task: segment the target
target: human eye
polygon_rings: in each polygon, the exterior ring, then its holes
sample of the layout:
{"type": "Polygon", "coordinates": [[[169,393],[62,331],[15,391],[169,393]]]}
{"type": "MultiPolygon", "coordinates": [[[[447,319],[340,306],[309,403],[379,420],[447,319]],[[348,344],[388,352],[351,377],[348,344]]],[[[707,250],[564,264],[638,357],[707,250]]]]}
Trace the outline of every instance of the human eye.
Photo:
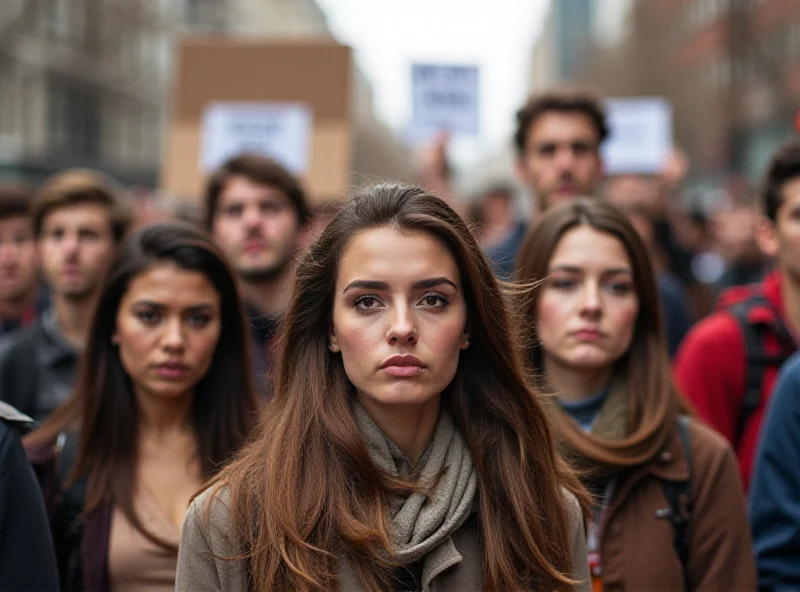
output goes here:
{"type": "Polygon", "coordinates": [[[207,312],[197,312],[189,315],[188,320],[189,325],[195,328],[202,328],[206,326],[210,323],[211,319],[211,314],[207,312]]]}
{"type": "Polygon", "coordinates": [[[574,289],[578,285],[578,281],[574,278],[564,277],[555,277],[549,279],[548,284],[553,289],[566,291],[574,289]]]}
{"type": "Polygon", "coordinates": [[[557,147],[555,143],[547,142],[539,144],[536,148],[536,153],[541,156],[546,157],[551,157],[555,155],[557,147]]]}
{"type": "Polygon", "coordinates": [[[380,307],[381,303],[377,296],[366,294],[368,295],[362,295],[355,299],[354,304],[355,309],[361,312],[367,312],[376,309],[380,307]]]}
{"type": "Polygon", "coordinates": [[[161,317],[160,313],[156,310],[152,308],[143,308],[135,311],[134,314],[139,321],[146,325],[155,325],[160,321],[161,317]]]}
{"type": "Polygon", "coordinates": [[[607,288],[610,293],[615,295],[622,296],[629,294],[633,291],[633,283],[629,280],[615,280],[607,283],[607,288]]]}
{"type": "Polygon", "coordinates": [[[95,241],[100,238],[100,234],[98,231],[91,229],[83,229],[79,231],[79,239],[89,241],[95,241]]]}
{"type": "Polygon", "coordinates": [[[450,301],[441,293],[432,292],[424,294],[419,302],[424,306],[429,308],[440,309],[446,308],[450,301]]]}
{"type": "Polygon", "coordinates": [[[225,215],[229,217],[235,218],[241,216],[243,212],[243,208],[241,204],[228,205],[224,210],[225,215]]]}
{"type": "Polygon", "coordinates": [[[263,214],[273,215],[281,212],[283,208],[282,208],[280,204],[271,201],[267,201],[260,204],[260,209],[263,214]]]}

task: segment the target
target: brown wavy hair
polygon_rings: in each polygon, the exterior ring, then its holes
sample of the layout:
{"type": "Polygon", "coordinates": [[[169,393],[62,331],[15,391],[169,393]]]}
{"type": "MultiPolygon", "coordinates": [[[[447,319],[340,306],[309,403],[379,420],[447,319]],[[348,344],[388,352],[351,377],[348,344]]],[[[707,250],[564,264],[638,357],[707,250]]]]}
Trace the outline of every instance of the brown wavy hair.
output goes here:
{"type": "Polygon", "coordinates": [[[222,254],[203,231],[182,223],[162,222],[143,227],[125,240],[101,292],[82,357],[76,387],[72,395],[35,431],[26,437],[25,444],[30,450],[50,446],[62,432],[78,430],[78,447],[74,465],[62,487],[70,487],[82,478],[86,479],[85,516],[107,503],[112,503],[122,511],[130,523],[155,544],[168,548],[174,547],[146,529],[134,510],[135,477],[138,458],[139,413],[130,378],[122,364],[118,349],[112,343],[119,306],[133,280],[155,266],[171,262],[182,269],[201,272],[212,284],[220,295],[221,332],[209,369],[194,389],[191,415],[203,476],[209,480],[244,442],[256,425],[260,404],[253,384],[247,327],[235,277],[222,254]]]}
{"type": "Polygon", "coordinates": [[[442,394],[442,403],[467,441],[478,475],[480,539],[483,545],[483,587],[489,590],[551,589],[568,590],[572,585],[568,510],[564,487],[585,501],[580,482],[558,456],[547,415],[525,380],[521,356],[514,343],[508,311],[490,266],[464,222],[445,202],[418,187],[389,183],[366,188],[345,205],[300,260],[291,301],[280,336],[274,396],[264,414],[259,436],[213,481],[229,488],[233,531],[240,542],[251,589],[318,591],[337,588],[337,557],[346,557],[366,589],[386,589],[391,586],[392,548],[388,499],[419,487],[381,472],[372,462],[348,402],[353,395],[340,355],[330,353],[328,346],[338,266],[348,240],[360,231],[381,226],[430,233],[445,244],[457,262],[465,291],[471,346],[461,355],[454,380],[442,394]]]}
{"type": "MultiPolygon", "coordinates": [[[[628,437],[612,441],[586,433],[563,413],[554,413],[553,417],[559,436],[567,446],[580,455],[601,465],[616,467],[631,467],[649,461],[665,444],[674,431],[678,414],[690,412],[675,390],[663,332],[661,312],[656,281],[648,250],[633,226],[622,212],[608,203],[597,199],[581,199],[554,207],[543,215],[524,240],[518,259],[520,282],[540,282],[548,277],[551,258],[563,236],[571,230],[584,225],[614,237],[622,244],[631,262],[635,289],[639,302],[639,311],[631,344],[626,353],[616,362],[615,375],[623,377],[628,391],[628,437]]],[[[546,376],[543,372],[542,346],[537,335],[539,290],[533,290],[522,309],[526,359],[540,386],[546,388],[546,376]]]]}

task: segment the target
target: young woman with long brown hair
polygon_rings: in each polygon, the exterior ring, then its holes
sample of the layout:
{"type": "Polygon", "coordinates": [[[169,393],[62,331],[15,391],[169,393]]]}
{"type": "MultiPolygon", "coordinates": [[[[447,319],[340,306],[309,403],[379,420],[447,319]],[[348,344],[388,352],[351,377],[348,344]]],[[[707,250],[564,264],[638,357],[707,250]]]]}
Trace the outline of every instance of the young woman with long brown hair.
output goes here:
{"type": "Polygon", "coordinates": [[[247,331],[234,277],[221,254],[204,233],[182,224],[160,223],[139,230],[125,241],[104,285],[83,355],[79,380],[73,395],[36,431],[25,440],[53,512],[53,529],[62,589],[75,590],[174,590],[180,527],[190,499],[248,437],[259,410],[251,375],[247,331]]]}
{"type": "Polygon", "coordinates": [[[754,564],[741,484],[731,449],[721,437],[689,416],[674,388],[661,325],[656,284],[647,249],[624,214],[601,200],[579,200],[549,210],[527,236],[519,255],[520,281],[543,282],[526,304],[522,328],[530,364],[541,389],[555,395],[547,405],[555,424],[563,451],[582,471],[584,483],[596,499],[588,538],[594,590],[752,590],[755,586],[754,564]]]}
{"type": "Polygon", "coordinates": [[[526,383],[520,356],[514,348],[507,309],[489,265],[463,221],[442,200],[416,187],[383,183],[363,191],[344,206],[301,259],[291,303],[283,325],[274,394],[256,438],[192,505],[183,528],[177,580],[177,589],[260,590],[553,590],[588,589],[584,528],[577,497],[585,495],[578,481],[558,457],[545,413],[526,383]]]}

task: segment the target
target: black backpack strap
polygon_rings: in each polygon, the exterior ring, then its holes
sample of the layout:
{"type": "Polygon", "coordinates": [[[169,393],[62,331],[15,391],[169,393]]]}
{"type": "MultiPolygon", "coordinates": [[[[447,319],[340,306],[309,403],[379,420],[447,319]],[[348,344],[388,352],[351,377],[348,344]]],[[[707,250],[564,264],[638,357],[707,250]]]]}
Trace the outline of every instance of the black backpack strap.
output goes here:
{"type": "Polygon", "coordinates": [[[689,431],[690,417],[682,415],[678,418],[677,427],[685,459],[689,470],[689,477],[684,481],[662,481],[664,494],[669,504],[669,510],[663,514],[671,523],[673,530],[673,543],[676,554],[681,562],[683,572],[685,591],[691,590],[688,572],[689,551],[688,530],[691,520],[691,511],[692,507],[691,496],[692,464],[691,443],[689,431]]]}
{"type": "Polygon", "coordinates": [[[757,294],[746,300],[730,307],[729,311],[738,324],[744,340],[746,369],[745,390],[742,405],[737,422],[734,444],[738,444],[750,419],[759,407],[761,403],[764,376],[770,367],[779,367],[796,347],[790,333],[783,323],[779,314],[763,295],[757,294]],[[774,322],[757,324],[750,321],[750,312],[755,307],[766,307],[773,311],[774,322]],[[768,355],[765,350],[766,331],[773,333],[781,344],[782,352],[777,355],[768,355]]]}

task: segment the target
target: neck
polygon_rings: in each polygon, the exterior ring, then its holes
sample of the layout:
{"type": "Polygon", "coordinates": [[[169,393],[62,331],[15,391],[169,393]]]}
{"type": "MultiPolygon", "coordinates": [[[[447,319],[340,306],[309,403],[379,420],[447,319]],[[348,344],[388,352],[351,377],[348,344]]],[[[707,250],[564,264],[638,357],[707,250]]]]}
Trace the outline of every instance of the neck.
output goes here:
{"type": "Polygon", "coordinates": [[[438,422],[440,407],[440,396],[434,397],[422,404],[414,405],[383,405],[359,394],[358,400],[373,420],[390,439],[394,442],[413,464],[416,464],[425,449],[432,439],[438,422]]]}
{"type": "Polygon", "coordinates": [[[34,287],[32,289],[19,297],[0,300],[0,317],[10,319],[16,319],[22,317],[25,311],[34,304],[37,291],[34,287]]]}
{"type": "Polygon", "coordinates": [[[793,280],[791,274],[787,273],[782,273],[781,290],[781,294],[784,310],[790,330],[794,336],[800,335],[800,281],[793,280]]]}
{"type": "Polygon", "coordinates": [[[136,395],[139,418],[139,433],[147,437],[156,438],[177,434],[183,434],[191,429],[191,411],[193,400],[193,393],[190,392],[177,397],[166,397],[154,395],[137,389],[136,395]]]}
{"type": "Polygon", "coordinates": [[[550,386],[560,400],[568,402],[579,402],[599,393],[603,389],[607,388],[611,378],[612,368],[611,366],[595,370],[580,368],[569,367],[547,359],[545,365],[545,374],[550,386]]]}
{"type": "Polygon", "coordinates": [[[260,313],[270,316],[275,316],[284,312],[288,306],[291,295],[291,283],[294,277],[294,265],[288,265],[286,269],[276,276],[268,280],[256,281],[249,281],[242,279],[240,284],[243,296],[247,302],[258,309],[260,313]]]}
{"type": "Polygon", "coordinates": [[[70,299],[54,295],[52,302],[57,321],[58,327],[63,337],[76,348],[83,349],[87,338],[97,299],[96,295],[80,299],[70,299]]]}

